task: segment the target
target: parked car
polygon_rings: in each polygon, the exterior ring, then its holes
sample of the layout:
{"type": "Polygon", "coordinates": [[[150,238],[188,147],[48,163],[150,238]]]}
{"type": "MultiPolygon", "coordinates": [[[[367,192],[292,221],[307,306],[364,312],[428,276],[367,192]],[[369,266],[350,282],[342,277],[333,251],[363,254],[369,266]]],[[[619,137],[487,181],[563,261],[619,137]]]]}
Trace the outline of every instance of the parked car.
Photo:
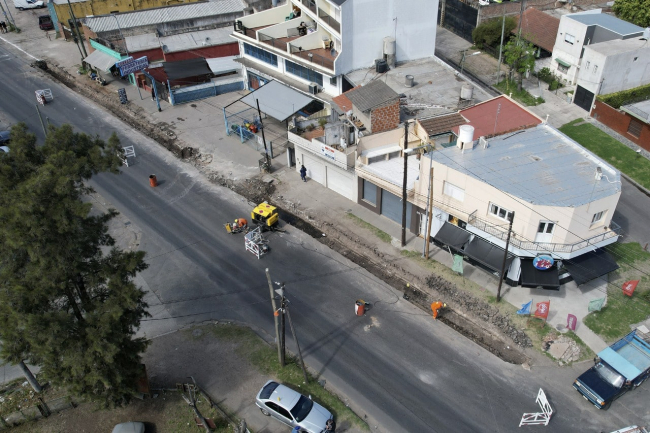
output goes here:
{"type": "Polygon", "coordinates": [[[14,0],[14,6],[21,11],[26,9],[30,9],[45,8],[46,6],[44,2],[40,0],[14,0]]]}
{"type": "Polygon", "coordinates": [[[10,131],[0,131],[0,152],[3,152],[8,153],[10,148],[6,145],[10,143],[10,131]]]}
{"type": "Polygon", "coordinates": [[[41,15],[38,17],[39,23],[39,28],[42,30],[50,30],[54,29],[54,25],[50,16],[48,15],[41,15]]]}
{"type": "Polygon", "coordinates": [[[112,433],[145,433],[145,424],[141,422],[127,422],[123,423],[117,425],[113,428],[112,433]]]}
{"type": "Polygon", "coordinates": [[[262,388],[257,395],[256,400],[256,404],[264,415],[272,417],[292,427],[300,427],[301,431],[305,431],[310,433],[333,432],[335,427],[333,416],[329,411],[319,404],[313,401],[311,397],[307,397],[289,388],[274,381],[269,380],[262,388]]]}

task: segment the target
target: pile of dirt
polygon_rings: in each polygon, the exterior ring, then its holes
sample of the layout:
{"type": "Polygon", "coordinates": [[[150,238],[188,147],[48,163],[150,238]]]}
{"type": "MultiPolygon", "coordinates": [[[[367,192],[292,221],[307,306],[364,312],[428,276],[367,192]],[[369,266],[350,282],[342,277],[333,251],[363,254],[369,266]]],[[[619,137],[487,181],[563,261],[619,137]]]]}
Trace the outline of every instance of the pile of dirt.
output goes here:
{"type": "Polygon", "coordinates": [[[581,352],[580,348],[574,340],[566,336],[552,333],[544,337],[542,341],[542,348],[555,359],[558,360],[559,365],[562,365],[580,360],[581,352]]]}

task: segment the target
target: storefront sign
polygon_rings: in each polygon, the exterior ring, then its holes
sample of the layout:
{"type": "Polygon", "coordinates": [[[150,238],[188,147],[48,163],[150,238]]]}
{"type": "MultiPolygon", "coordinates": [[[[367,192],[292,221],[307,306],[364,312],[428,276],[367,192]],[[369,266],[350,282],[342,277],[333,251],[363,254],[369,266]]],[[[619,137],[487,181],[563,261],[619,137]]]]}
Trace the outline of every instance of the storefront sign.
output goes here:
{"type": "Polygon", "coordinates": [[[535,257],[533,260],[533,265],[536,269],[541,270],[546,270],[550,269],[553,265],[554,264],[554,260],[551,256],[545,255],[540,255],[542,256],[535,257]]]}
{"type": "Polygon", "coordinates": [[[333,160],[335,160],[335,149],[325,145],[321,145],[321,153],[327,158],[333,160]]]}
{"type": "Polygon", "coordinates": [[[120,61],[116,62],[116,66],[120,69],[121,76],[125,76],[135,72],[139,71],[148,67],[148,60],[146,56],[137,59],[133,59],[133,57],[129,57],[120,61]]]}

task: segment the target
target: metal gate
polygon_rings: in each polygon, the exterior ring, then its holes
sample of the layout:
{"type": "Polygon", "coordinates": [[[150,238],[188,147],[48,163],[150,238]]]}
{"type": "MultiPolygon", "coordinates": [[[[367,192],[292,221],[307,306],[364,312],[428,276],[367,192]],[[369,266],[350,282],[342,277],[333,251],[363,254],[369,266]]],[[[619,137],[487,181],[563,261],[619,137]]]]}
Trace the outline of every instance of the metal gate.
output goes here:
{"type": "Polygon", "coordinates": [[[442,0],[439,4],[439,20],[441,25],[451,31],[469,41],[472,42],[472,30],[477,26],[478,9],[475,8],[459,0],[442,0]],[[444,15],[440,12],[444,6],[444,15]]]}
{"type": "MultiPolygon", "coordinates": [[[[381,190],[381,215],[385,216],[399,224],[402,224],[402,199],[386,190],[381,190]]],[[[408,228],[410,226],[411,218],[412,204],[407,202],[406,223],[408,228]]]]}
{"type": "Polygon", "coordinates": [[[593,93],[578,85],[575,92],[574,103],[586,111],[590,112],[594,96],[594,93],[593,93]]]}

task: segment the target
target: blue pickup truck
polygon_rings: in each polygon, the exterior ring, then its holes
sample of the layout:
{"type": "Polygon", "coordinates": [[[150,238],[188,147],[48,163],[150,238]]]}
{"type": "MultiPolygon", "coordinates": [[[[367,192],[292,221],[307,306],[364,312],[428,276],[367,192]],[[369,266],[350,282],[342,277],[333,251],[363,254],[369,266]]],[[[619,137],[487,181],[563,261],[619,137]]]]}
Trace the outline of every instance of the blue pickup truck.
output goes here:
{"type": "Polygon", "coordinates": [[[650,335],[637,329],[627,335],[599,353],[595,361],[595,365],[576,379],[573,386],[581,395],[599,409],[608,409],[613,401],[628,391],[641,385],[650,375],[650,335]]]}

